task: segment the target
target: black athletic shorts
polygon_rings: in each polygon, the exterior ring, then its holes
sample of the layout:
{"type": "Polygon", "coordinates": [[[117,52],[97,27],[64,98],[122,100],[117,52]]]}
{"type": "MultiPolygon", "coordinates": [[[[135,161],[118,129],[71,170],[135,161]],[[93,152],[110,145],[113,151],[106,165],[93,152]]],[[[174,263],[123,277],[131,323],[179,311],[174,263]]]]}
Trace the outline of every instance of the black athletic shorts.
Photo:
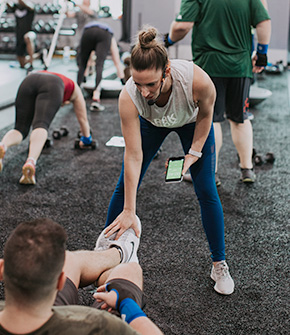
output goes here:
{"type": "Polygon", "coordinates": [[[211,77],[212,80],[215,86],[217,95],[214,110],[213,122],[222,122],[227,118],[237,123],[242,123],[248,118],[249,102],[249,91],[251,82],[251,78],[233,78],[211,77]]]}
{"type": "MultiPolygon", "coordinates": [[[[58,292],[53,306],[75,305],[79,304],[78,303],[78,290],[72,281],[67,277],[64,288],[58,292]]],[[[132,293],[134,297],[134,299],[140,307],[142,310],[145,305],[145,301],[144,294],[140,288],[136,285],[128,280],[122,279],[112,279],[109,283],[117,282],[132,293]]],[[[95,308],[100,309],[104,302],[98,302],[95,300],[91,307],[95,308]]],[[[120,316],[119,312],[114,310],[113,314],[120,316]]]]}

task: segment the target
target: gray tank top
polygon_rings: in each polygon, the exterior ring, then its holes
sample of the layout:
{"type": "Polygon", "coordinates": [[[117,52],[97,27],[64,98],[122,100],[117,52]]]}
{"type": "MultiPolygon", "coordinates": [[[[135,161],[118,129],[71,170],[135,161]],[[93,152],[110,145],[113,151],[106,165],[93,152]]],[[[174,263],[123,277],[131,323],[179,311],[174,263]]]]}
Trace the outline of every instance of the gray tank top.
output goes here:
{"type": "Polygon", "coordinates": [[[137,109],[139,114],[154,125],[158,127],[172,128],[181,127],[189,123],[195,122],[198,112],[198,108],[194,103],[192,94],[193,70],[193,62],[184,60],[171,60],[171,74],[173,79],[172,88],[172,92],[166,105],[162,107],[157,106],[156,104],[149,106],[146,99],[141,94],[138,90],[132,78],[129,79],[126,84],[126,89],[129,95],[137,109]]]}

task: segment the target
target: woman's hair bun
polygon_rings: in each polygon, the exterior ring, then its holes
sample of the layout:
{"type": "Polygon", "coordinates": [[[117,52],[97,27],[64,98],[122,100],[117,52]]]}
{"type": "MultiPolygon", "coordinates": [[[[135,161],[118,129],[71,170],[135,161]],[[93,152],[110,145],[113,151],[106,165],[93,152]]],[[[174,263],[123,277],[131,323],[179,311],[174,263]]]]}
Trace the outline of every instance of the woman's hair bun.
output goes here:
{"type": "Polygon", "coordinates": [[[141,48],[146,49],[152,48],[152,47],[156,45],[157,41],[156,40],[157,32],[156,28],[152,27],[148,27],[146,28],[145,28],[141,31],[140,32],[138,38],[139,36],[139,43],[141,48]]]}

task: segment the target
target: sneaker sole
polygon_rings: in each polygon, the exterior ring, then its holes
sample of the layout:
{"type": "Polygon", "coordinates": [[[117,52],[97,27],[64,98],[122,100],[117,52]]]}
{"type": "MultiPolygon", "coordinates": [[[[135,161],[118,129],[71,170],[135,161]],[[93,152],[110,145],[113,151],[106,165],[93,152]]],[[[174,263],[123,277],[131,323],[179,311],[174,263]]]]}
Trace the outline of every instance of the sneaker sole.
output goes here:
{"type": "MultiPolygon", "coordinates": [[[[214,286],[214,290],[218,293],[222,295],[231,295],[234,291],[234,287],[232,291],[228,292],[222,292],[218,289],[216,284],[214,286]]],[[[210,278],[216,283],[216,281],[213,275],[211,273],[210,278]]]]}
{"type": "Polygon", "coordinates": [[[3,147],[1,145],[0,148],[0,159],[3,159],[5,154],[5,151],[3,147]]]}
{"type": "Polygon", "coordinates": [[[246,179],[242,179],[240,180],[244,183],[254,183],[255,181],[255,180],[248,178],[244,178],[246,179]]]}
{"type": "Polygon", "coordinates": [[[35,177],[35,171],[33,167],[29,165],[28,166],[24,166],[22,171],[23,173],[23,175],[20,180],[20,184],[36,184],[35,177]]]}

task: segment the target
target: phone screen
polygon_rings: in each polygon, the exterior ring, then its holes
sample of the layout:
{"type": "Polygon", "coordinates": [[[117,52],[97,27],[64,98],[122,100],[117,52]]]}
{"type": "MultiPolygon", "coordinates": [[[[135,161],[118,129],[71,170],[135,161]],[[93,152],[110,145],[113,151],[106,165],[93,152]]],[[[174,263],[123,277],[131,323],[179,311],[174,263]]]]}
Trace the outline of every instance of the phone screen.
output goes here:
{"type": "Polygon", "coordinates": [[[183,180],[182,172],[184,161],[184,157],[170,157],[168,161],[168,165],[166,173],[165,181],[168,182],[179,182],[183,180]]]}

